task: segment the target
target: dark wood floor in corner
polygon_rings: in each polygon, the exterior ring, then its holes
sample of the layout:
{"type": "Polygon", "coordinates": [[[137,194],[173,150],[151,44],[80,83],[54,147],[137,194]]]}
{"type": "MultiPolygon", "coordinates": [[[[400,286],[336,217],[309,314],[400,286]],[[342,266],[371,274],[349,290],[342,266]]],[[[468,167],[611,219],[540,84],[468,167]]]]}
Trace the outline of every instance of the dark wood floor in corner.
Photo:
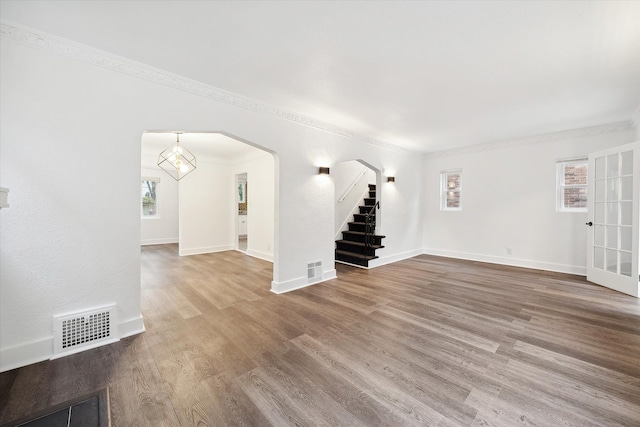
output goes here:
{"type": "Polygon", "coordinates": [[[367,271],[337,264],[339,278],[282,296],[270,293],[271,264],[236,252],[179,257],[175,245],[145,247],[142,251],[142,301],[147,333],[94,350],[0,374],[0,424],[98,389],[109,386],[113,426],[284,426],[291,425],[390,426],[413,425],[440,426],[640,426],[640,300],[590,284],[580,277],[424,256],[367,271]]]}

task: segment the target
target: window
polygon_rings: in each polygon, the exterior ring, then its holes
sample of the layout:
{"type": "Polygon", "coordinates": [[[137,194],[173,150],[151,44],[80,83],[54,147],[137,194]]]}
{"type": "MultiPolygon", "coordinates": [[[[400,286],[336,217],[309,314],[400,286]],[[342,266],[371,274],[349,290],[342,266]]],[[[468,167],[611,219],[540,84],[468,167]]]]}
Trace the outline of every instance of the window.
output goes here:
{"type": "Polygon", "coordinates": [[[157,190],[160,179],[158,178],[151,178],[143,177],[141,181],[141,218],[149,218],[158,217],[157,190]]]}
{"type": "Polygon", "coordinates": [[[453,170],[449,171],[445,171],[441,172],[441,210],[461,210],[461,170],[453,170]]]}
{"type": "Polygon", "coordinates": [[[588,176],[588,162],[586,158],[563,160],[557,162],[557,210],[563,212],[587,212],[588,176]]]}

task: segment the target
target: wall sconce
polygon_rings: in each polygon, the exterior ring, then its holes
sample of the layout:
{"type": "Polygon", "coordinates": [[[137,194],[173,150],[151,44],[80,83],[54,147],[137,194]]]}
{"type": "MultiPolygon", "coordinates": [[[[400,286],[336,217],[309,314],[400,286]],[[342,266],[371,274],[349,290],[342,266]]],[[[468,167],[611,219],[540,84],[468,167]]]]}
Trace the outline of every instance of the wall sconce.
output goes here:
{"type": "Polygon", "coordinates": [[[321,175],[328,175],[330,174],[330,170],[329,167],[319,167],[318,173],[321,175]]]}
{"type": "Polygon", "coordinates": [[[2,187],[0,187],[0,209],[3,208],[8,208],[9,204],[7,199],[9,191],[9,189],[2,187]]]}
{"type": "Polygon", "coordinates": [[[390,183],[395,182],[395,177],[391,176],[390,176],[388,177],[387,178],[387,182],[390,183]]]}

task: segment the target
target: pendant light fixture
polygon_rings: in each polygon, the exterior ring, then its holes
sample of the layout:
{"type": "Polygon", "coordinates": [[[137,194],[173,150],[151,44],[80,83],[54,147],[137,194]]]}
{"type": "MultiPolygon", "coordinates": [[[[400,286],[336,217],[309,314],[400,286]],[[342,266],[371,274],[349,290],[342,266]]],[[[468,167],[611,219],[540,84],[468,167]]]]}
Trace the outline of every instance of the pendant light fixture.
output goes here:
{"type": "Polygon", "coordinates": [[[179,136],[182,133],[178,132],[176,135],[176,143],[160,153],[158,160],[158,166],[178,181],[196,169],[196,157],[187,149],[180,145],[179,136]]]}

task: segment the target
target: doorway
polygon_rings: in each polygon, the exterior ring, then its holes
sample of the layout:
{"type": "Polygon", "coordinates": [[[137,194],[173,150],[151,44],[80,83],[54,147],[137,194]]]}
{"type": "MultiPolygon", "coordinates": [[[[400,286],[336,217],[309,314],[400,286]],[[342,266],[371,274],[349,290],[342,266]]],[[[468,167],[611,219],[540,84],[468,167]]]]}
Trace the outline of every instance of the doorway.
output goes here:
{"type": "MultiPolygon", "coordinates": [[[[184,256],[238,250],[249,256],[274,263],[274,275],[276,270],[275,253],[277,247],[275,229],[277,222],[277,154],[232,135],[219,132],[181,132],[180,145],[190,150],[197,159],[197,168],[187,176],[178,181],[157,167],[158,154],[176,142],[176,131],[148,131],[142,134],[141,147],[141,176],[150,182],[156,179],[157,199],[155,219],[141,219],[141,245],[177,244],[179,256],[184,256]],[[249,217],[248,181],[249,176],[252,180],[251,221],[249,217]],[[242,189],[242,199],[239,192],[239,183],[242,189]]],[[[143,199],[141,212],[146,212],[143,199]]]]}
{"type": "Polygon", "coordinates": [[[236,180],[237,220],[237,229],[236,233],[237,237],[237,250],[246,253],[248,246],[248,220],[249,216],[248,189],[248,174],[246,173],[236,174],[236,180]]]}
{"type": "Polygon", "coordinates": [[[335,164],[333,168],[333,173],[335,188],[335,239],[336,243],[334,261],[358,267],[370,268],[370,262],[378,258],[376,250],[384,248],[381,240],[385,237],[379,234],[381,219],[379,202],[381,193],[380,188],[381,172],[362,160],[352,160],[335,164]]]}

